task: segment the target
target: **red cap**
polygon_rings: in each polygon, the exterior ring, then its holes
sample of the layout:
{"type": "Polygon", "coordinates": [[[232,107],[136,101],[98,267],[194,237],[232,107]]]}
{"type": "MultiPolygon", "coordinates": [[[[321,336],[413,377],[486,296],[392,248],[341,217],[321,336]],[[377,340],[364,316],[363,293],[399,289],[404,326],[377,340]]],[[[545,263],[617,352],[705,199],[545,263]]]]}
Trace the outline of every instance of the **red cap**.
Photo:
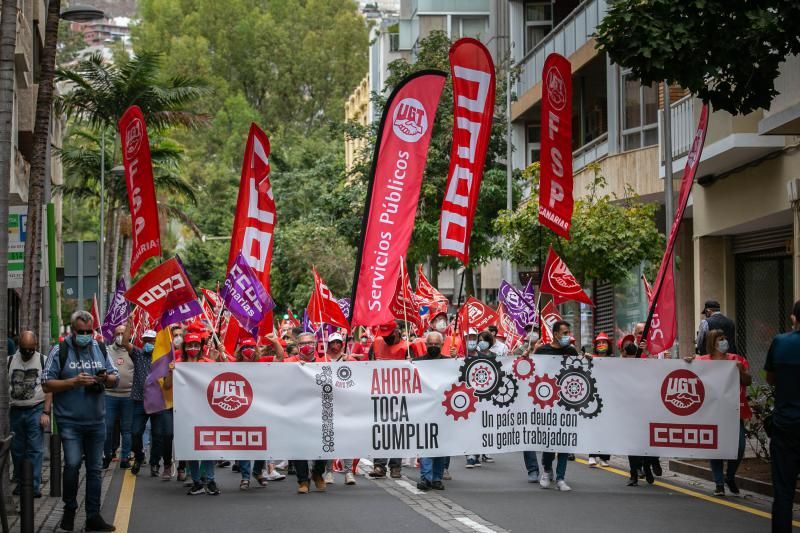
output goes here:
{"type": "Polygon", "coordinates": [[[622,351],[623,346],[629,343],[634,343],[635,345],[635,337],[630,334],[623,336],[620,340],[618,344],[618,348],[622,351]]]}
{"type": "Polygon", "coordinates": [[[189,332],[191,333],[187,333],[184,337],[184,344],[193,343],[201,343],[202,339],[201,335],[195,332],[189,332]]]}
{"type": "Polygon", "coordinates": [[[397,325],[395,321],[393,321],[386,323],[382,325],[377,328],[377,334],[382,336],[386,336],[390,335],[397,329],[397,325]]]}
{"type": "Polygon", "coordinates": [[[600,341],[609,341],[609,337],[604,332],[600,332],[596,337],[595,339],[595,343],[596,343],[600,341]]]}
{"type": "Polygon", "coordinates": [[[254,339],[250,338],[246,338],[241,341],[241,347],[254,347],[256,346],[256,342],[254,339]]]}

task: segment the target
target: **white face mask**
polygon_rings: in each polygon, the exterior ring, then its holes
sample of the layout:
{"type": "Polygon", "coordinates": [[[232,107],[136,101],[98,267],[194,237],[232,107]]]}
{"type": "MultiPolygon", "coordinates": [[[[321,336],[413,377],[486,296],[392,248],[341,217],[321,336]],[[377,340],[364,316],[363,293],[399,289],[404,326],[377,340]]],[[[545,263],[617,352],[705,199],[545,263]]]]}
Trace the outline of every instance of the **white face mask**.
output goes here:
{"type": "Polygon", "coordinates": [[[532,331],[528,336],[528,341],[532,343],[534,343],[538,341],[540,337],[538,332],[532,331]]]}
{"type": "Polygon", "coordinates": [[[434,327],[436,331],[440,332],[444,332],[447,328],[447,321],[443,320],[437,320],[434,327]]]}
{"type": "Polygon", "coordinates": [[[174,347],[178,348],[182,346],[183,344],[183,337],[181,336],[176,336],[175,338],[174,336],[173,343],[174,347]]]}
{"type": "Polygon", "coordinates": [[[114,339],[114,343],[118,346],[122,346],[123,342],[123,335],[116,335],[114,339]]]}
{"type": "Polygon", "coordinates": [[[721,353],[726,354],[729,350],[729,341],[726,339],[722,339],[724,340],[719,340],[717,346],[717,350],[721,353]]]}

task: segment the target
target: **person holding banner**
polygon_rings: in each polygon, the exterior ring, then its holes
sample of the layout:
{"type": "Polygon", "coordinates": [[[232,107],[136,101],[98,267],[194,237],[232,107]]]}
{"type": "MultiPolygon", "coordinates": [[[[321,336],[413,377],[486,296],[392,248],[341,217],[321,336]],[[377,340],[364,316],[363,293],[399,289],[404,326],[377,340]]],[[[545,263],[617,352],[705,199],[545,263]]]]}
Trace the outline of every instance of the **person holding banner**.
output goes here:
{"type": "Polygon", "coordinates": [[[740,389],[740,427],[737,459],[727,461],[727,473],[724,477],[724,460],[711,459],[710,464],[715,484],[714,495],[724,496],[726,484],[732,493],[738,495],[740,492],[735,480],[736,473],[744,455],[745,447],[745,433],[744,422],[752,417],[752,412],[747,401],[746,387],[752,383],[752,378],[749,373],[749,364],[745,358],[730,351],[730,342],[723,330],[715,329],[707,332],[705,339],[706,343],[705,355],[696,356],[692,355],[685,357],[686,361],[690,362],[694,359],[701,361],[735,361],[739,371],[740,389]]]}
{"type": "Polygon", "coordinates": [[[494,342],[492,345],[491,350],[492,353],[497,356],[505,356],[509,354],[508,346],[505,343],[505,333],[498,330],[497,326],[493,325],[489,325],[487,329],[492,334],[494,342]]]}
{"type": "MultiPolygon", "coordinates": [[[[444,490],[443,478],[449,457],[422,457],[420,460],[420,479],[417,485],[418,490],[426,491],[431,489],[440,490],[444,490]]],[[[417,360],[440,360],[443,358],[442,351],[442,347],[444,340],[442,334],[437,331],[430,331],[425,334],[426,353],[417,360]]]]}
{"type": "MultiPolygon", "coordinates": [[[[544,344],[535,349],[534,354],[554,355],[579,357],[577,350],[571,344],[571,326],[567,321],[559,320],[552,325],[553,339],[550,344],[544,344]]],[[[571,489],[565,481],[569,453],[558,453],[555,476],[557,491],[570,491],[571,489]]],[[[557,453],[551,452],[542,452],[542,466],[544,470],[539,479],[540,486],[545,489],[549,488],[553,474],[552,465],[557,453]]]]}

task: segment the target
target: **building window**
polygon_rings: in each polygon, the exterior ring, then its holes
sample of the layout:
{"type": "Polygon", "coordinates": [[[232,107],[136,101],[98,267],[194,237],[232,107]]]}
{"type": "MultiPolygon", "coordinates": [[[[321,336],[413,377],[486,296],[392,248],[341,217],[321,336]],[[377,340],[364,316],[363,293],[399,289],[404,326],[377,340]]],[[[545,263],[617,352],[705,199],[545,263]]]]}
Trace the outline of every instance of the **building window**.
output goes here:
{"type": "Polygon", "coordinates": [[[478,16],[465,16],[461,17],[453,16],[451,19],[451,38],[456,39],[464,37],[471,37],[479,40],[487,35],[489,22],[488,17],[478,16]]]}
{"type": "Polygon", "coordinates": [[[524,38],[525,50],[525,54],[533,48],[546,37],[553,27],[552,4],[550,1],[533,1],[525,3],[524,10],[525,32],[524,38]]]}
{"type": "Polygon", "coordinates": [[[525,165],[529,165],[540,160],[541,138],[541,126],[539,122],[529,123],[526,126],[526,145],[527,147],[526,154],[528,158],[525,165]]]}
{"type": "Polygon", "coordinates": [[[622,90],[622,146],[625,151],[658,144],[658,128],[657,124],[658,108],[658,92],[656,84],[644,85],[629,73],[623,73],[621,86],[622,90]]]}

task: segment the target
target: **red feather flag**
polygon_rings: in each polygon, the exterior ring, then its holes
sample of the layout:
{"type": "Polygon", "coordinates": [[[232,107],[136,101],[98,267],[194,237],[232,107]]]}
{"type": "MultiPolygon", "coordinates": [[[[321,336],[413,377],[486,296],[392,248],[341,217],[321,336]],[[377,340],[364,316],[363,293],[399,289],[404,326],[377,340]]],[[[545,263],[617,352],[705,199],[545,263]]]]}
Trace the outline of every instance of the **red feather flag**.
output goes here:
{"type": "Polygon", "coordinates": [[[307,309],[308,315],[310,320],[318,324],[324,323],[342,328],[349,331],[350,327],[337,301],[333,296],[331,292],[314,267],[313,271],[314,281],[314,288],[307,309]]]}

